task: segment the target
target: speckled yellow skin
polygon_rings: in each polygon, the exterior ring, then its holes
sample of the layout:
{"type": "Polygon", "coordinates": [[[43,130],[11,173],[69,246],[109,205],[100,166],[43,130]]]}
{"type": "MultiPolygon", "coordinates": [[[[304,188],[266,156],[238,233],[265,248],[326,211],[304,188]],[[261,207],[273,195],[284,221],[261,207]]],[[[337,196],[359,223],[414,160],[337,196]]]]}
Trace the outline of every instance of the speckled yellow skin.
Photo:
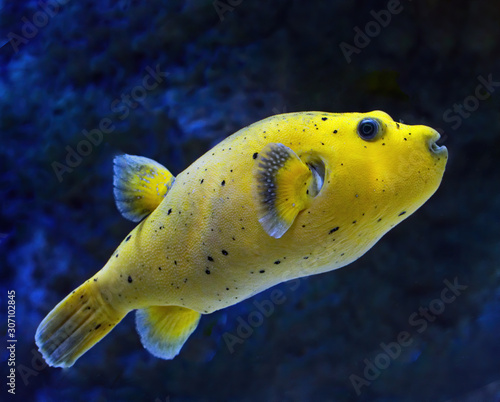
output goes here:
{"type": "Polygon", "coordinates": [[[217,145],[177,176],[175,183],[157,209],[137,226],[120,245],[103,269],[94,276],[99,280],[95,284],[116,310],[125,311],[157,305],[175,305],[187,307],[201,313],[209,313],[239,302],[282,281],[332,270],[350,263],[365,253],[390,229],[413,213],[433,194],[440,184],[447,160],[446,148],[432,152],[429,144],[439,138],[437,132],[427,126],[410,126],[395,122],[385,113],[378,111],[367,113],[334,114],[319,112],[293,113],[274,116],[244,128],[217,145]],[[254,157],[267,143],[281,143],[292,149],[303,161],[321,160],[325,167],[324,184],[320,192],[298,216],[288,231],[279,240],[269,236],[258,222],[255,171],[258,160],[254,157]],[[360,119],[372,116],[382,122],[384,132],[372,141],[365,141],[358,136],[356,129],[360,119]]]}

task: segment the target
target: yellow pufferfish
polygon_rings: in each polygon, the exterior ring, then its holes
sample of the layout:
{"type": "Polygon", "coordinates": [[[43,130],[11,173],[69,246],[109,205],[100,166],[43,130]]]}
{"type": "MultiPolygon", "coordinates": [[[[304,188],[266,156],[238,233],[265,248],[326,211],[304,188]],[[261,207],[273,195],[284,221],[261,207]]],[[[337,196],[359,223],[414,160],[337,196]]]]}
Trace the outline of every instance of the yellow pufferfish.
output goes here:
{"type": "Polygon", "coordinates": [[[59,303],[40,324],[36,333],[36,342],[47,363],[56,367],[70,367],[84,353],[100,340],[132,310],[136,310],[136,325],[144,347],[155,356],[166,359],[174,358],[197,326],[201,316],[235,304],[283,281],[333,270],[349,264],[367,252],[386,232],[412,214],[437,190],[443,175],[448,155],[447,148],[435,144],[440,135],[430,127],[405,125],[394,121],[384,112],[375,111],[367,113],[343,113],[307,112],[281,114],[264,119],[238,131],[211,149],[175,178],[165,167],[148,158],[128,155],[117,156],[114,161],[114,193],[118,208],[124,217],[139,223],[121,243],[103,268],[59,303]]]}

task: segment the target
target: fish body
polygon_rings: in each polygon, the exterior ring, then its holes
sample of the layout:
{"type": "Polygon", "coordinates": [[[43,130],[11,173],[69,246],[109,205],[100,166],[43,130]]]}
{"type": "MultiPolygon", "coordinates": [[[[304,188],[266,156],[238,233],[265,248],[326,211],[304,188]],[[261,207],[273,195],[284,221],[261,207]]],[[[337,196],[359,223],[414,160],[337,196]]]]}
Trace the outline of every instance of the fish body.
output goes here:
{"type": "Polygon", "coordinates": [[[40,325],[36,339],[42,353],[50,365],[66,367],[72,365],[77,358],[100,339],[130,311],[137,310],[137,325],[144,346],[157,357],[173,358],[196,327],[201,314],[207,314],[239,302],[283,281],[329,271],[346,265],[363,255],[389,230],[416,211],[438,188],[446,165],[447,149],[436,145],[439,134],[427,126],[410,126],[395,122],[383,111],[338,114],[319,112],[292,113],[273,116],[242,129],[214,147],[175,178],[161,165],[148,159],[126,155],[115,159],[115,195],[118,207],[125,217],[140,222],[118,247],[104,267],[59,304],[40,325]]]}

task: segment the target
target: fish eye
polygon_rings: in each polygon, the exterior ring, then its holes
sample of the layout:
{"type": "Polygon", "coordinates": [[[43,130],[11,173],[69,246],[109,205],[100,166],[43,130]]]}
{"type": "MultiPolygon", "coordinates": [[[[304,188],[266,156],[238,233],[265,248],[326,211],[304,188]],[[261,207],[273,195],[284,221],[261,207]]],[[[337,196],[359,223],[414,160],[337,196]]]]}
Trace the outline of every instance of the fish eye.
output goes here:
{"type": "Polygon", "coordinates": [[[364,140],[373,140],[381,130],[381,126],[378,120],[371,118],[363,118],[359,123],[357,127],[357,132],[360,137],[364,140]]]}

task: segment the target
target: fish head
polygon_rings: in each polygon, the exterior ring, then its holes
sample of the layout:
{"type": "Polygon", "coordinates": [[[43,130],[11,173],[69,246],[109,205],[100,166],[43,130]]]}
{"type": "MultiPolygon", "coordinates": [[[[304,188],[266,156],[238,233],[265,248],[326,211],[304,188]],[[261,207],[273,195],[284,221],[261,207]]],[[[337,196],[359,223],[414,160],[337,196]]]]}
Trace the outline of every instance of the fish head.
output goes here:
{"type": "MultiPolygon", "coordinates": [[[[322,146],[300,156],[322,176],[322,187],[311,207],[329,207],[332,215],[331,221],[347,221],[356,223],[367,222],[363,227],[381,235],[416,211],[439,187],[444,173],[448,155],[447,147],[436,145],[441,136],[435,129],[422,125],[408,125],[396,122],[387,114],[379,110],[367,113],[348,113],[329,118],[321,128],[324,132],[322,146]]],[[[365,231],[356,235],[364,235],[365,231]]]]}

